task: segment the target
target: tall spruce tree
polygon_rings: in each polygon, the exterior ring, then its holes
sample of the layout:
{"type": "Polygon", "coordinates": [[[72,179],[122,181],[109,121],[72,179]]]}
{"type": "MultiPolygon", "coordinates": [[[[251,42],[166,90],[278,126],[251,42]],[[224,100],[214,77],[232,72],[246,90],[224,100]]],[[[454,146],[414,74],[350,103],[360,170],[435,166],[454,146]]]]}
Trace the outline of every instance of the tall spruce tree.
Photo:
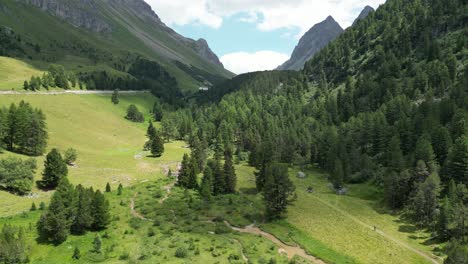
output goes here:
{"type": "Polygon", "coordinates": [[[266,178],[263,193],[266,211],[266,216],[271,220],[277,219],[282,217],[287,210],[287,206],[292,200],[295,188],[292,182],[290,181],[288,173],[288,168],[284,165],[276,163],[272,163],[267,166],[266,173],[266,178]]]}
{"type": "Polygon", "coordinates": [[[80,235],[85,233],[85,231],[90,229],[93,222],[93,218],[91,210],[91,204],[93,197],[94,193],[92,189],[86,189],[79,185],[76,188],[77,197],[76,210],[76,215],[73,220],[71,227],[71,232],[76,235],[80,235]]]}
{"type": "Polygon", "coordinates": [[[236,191],[237,177],[235,171],[235,169],[233,163],[233,157],[232,150],[228,147],[226,147],[225,154],[225,159],[224,168],[223,172],[225,181],[225,192],[228,193],[235,193],[236,191]]]}
{"type": "Polygon", "coordinates": [[[53,188],[57,187],[61,180],[68,175],[68,169],[66,164],[58,150],[54,148],[48,153],[44,162],[44,170],[42,180],[40,183],[41,187],[46,188],[53,188]]]}
{"type": "Polygon", "coordinates": [[[100,191],[101,190],[97,190],[94,194],[91,203],[91,210],[93,218],[92,229],[97,231],[105,229],[110,222],[110,212],[109,203],[105,197],[100,191]]]}
{"type": "Polygon", "coordinates": [[[210,201],[212,197],[213,191],[213,176],[212,172],[211,167],[207,166],[204,171],[204,173],[201,184],[200,189],[200,194],[205,201],[210,201]]]}
{"type": "Polygon", "coordinates": [[[115,89],[113,92],[113,93],[111,97],[111,102],[116,105],[119,104],[119,93],[118,89],[115,89]]]}

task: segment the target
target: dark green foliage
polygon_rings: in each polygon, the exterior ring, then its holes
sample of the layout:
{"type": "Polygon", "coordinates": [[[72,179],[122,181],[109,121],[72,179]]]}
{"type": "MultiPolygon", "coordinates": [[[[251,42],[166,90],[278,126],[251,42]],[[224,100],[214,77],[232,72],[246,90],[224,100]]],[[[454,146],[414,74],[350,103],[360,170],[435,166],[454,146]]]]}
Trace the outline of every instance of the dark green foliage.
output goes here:
{"type": "Polygon", "coordinates": [[[118,89],[115,89],[111,97],[111,102],[116,105],[119,104],[119,93],[118,89]]]}
{"type": "Polygon", "coordinates": [[[187,249],[185,248],[177,248],[175,252],[175,257],[180,258],[186,258],[188,254],[187,249]]]}
{"type": "Polygon", "coordinates": [[[127,119],[134,122],[144,122],[144,118],[143,115],[138,109],[135,105],[132,104],[128,107],[127,111],[126,118],[127,119]]]}
{"type": "Polygon", "coordinates": [[[31,191],[33,184],[35,171],[37,167],[36,160],[33,159],[23,160],[19,158],[11,157],[7,157],[7,158],[0,160],[0,186],[13,193],[24,194],[31,191]]]}
{"type": "Polygon", "coordinates": [[[213,175],[212,170],[210,166],[207,166],[204,171],[204,173],[201,184],[200,189],[200,194],[203,198],[203,199],[207,201],[211,200],[213,192],[213,175]]]}
{"type": "Polygon", "coordinates": [[[61,180],[68,175],[68,169],[66,164],[58,150],[54,148],[48,153],[44,162],[44,170],[42,179],[39,183],[41,187],[46,188],[53,188],[57,187],[61,180]]]}
{"type": "Polygon", "coordinates": [[[109,183],[107,183],[105,187],[105,191],[108,193],[112,192],[111,191],[111,187],[109,183]]]}
{"type": "Polygon", "coordinates": [[[46,209],[46,204],[43,202],[41,202],[39,206],[39,210],[43,211],[44,210],[46,209]]]}
{"type": "Polygon", "coordinates": [[[91,210],[91,205],[93,198],[94,193],[92,189],[86,189],[79,185],[75,189],[77,194],[76,209],[76,215],[73,220],[71,227],[71,233],[78,235],[85,234],[86,230],[90,230],[93,223],[93,218],[91,210]]]}
{"type": "Polygon", "coordinates": [[[37,209],[36,204],[33,202],[31,206],[30,211],[36,211],[37,209]]]}
{"type": "Polygon", "coordinates": [[[288,168],[284,165],[273,163],[267,166],[266,171],[266,175],[265,184],[263,192],[264,200],[266,208],[266,216],[271,220],[281,218],[287,210],[287,206],[292,200],[295,188],[292,182],[290,181],[288,173],[288,168]]]}
{"type": "Polygon", "coordinates": [[[189,157],[188,154],[184,154],[181,167],[179,174],[177,185],[187,189],[197,189],[198,187],[197,177],[198,171],[198,167],[193,157],[189,157]]]}
{"type": "Polygon", "coordinates": [[[52,197],[47,211],[42,214],[37,224],[37,228],[40,239],[45,242],[50,242],[54,244],[60,244],[65,241],[70,233],[70,228],[72,224],[72,219],[76,212],[75,209],[74,200],[75,192],[73,187],[66,178],[61,180],[56,191],[52,197]]]}
{"type": "Polygon", "coordinates": [[[468,136],[462,136],[456,140],[449,154],[448,158],[444,172],[446,178],[451,178],[458,182],[464,183],[468,183],[468,136]]]}
{"type": "Polygon", "coordinates": [[[14,264],[29,263],[29,248],[26,242],[25,232],[23,228],[19,228],[14,227],[9,224],[5,224],[2,228],[0,235],[0,262],[7,264],[14,264]]]}
{"type": "Polygon", "coordinates": [[[224,170],[223,170],[225,182],[225,192],[228,193],[235,193],[236,191],[237,177],[235,171],[235,169],[233,163],[232,151],[228,148],[227,148],[225,152],[225,155],[224,170]]]}
{"type": "Polygon", "coordinates": [[[38,156],[43,154],[47,145],[48,135],[46,129],[45,117],[41,110],[32,108],[28,102],[21,101],[18,106],[12,104],[9,109],[2,109],[0,110],[2,118],[0,120],[3,131],[0,138],[2,145],[6,145],[7,149],[11,151],[33,156],[38,156]]]}
{"type": "Polygon", "coordinates": [[[458,264],[467,263],[468,261],[468,247],[463,243],[459,241],[455,240],[453,240],[446,246],[445,250],[446,252],[448,257],[445,259],[444,264],[458,264]]]}
{"type": "Polygon", "coordinates": [[[117,190],[118,190],[117,194],[120,195],[122,195],[123,189],[123,187],[121,183],[120,183],[117,190]]]}
{"type": "Polygon", "coordinates": [[[98,235],[100,234],[96,234],[96,235],[93,241],[93,250],[92,250],[93,252],[98,254],[102,253],[102,241],[100,236],[98,235]]]}
{"type": "Polygon", "coordinates": [[[163,155],[164,151],[164,143],[162,139],[159,134],[156,134],[152,140],[151,141],[151,154],[155,156],[156,157],[160,157],[163,155]]]}
{"type": "Polygon", "coordinates": [[[163,108],[160,102],[156,100],[153,106],[152,111],[153,117],[155,121],[160,122],[163,118],[163,108]]]}
{"type": "Polygon", "coordinates": [[[74,250],[72,257],[72,259],[77,260],[79,260],[81,257],[81,253],[78,247],[75,247],[74,250]]]}
{"type": "Polygon", "coordinates": [[[416,222],[422,226],[434,227],[436,219],[436,210],[438,206],[438,199],[440,191],[440,181],[439,177],[436,173],[432,173],[429,177],[422,182],[418,184],[415,194],[410,198],[409,212],[412,217],[416,222]]]}
{"type": "Polygon", "coordinates": [[[109,203],[102,193],[98,190],[94,193],[93,199],[91,203],[91,213],[93,217],[92,229],[97,231],[105,229],[110,222],[109,203]]]}

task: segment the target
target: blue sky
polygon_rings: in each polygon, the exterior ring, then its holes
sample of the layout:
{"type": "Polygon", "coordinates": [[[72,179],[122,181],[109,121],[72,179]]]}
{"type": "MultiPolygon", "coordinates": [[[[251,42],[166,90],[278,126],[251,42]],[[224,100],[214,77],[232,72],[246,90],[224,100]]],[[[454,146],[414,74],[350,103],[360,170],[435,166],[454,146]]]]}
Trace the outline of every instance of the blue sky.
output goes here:
{"type": "Polygon", "coordinates": [[[343,28],[349,27],[366,4],[376,8],[386,0],[246,0],[146,0],[164,23],[183,35],[194,39],[203,38],[207,40],[211,48],[220,58],[226,69],[238,74],[253,71],[274,69],[288,59],[299,39],[304,33],[314,25],[324,20],[327,16],[332,15],[343,28]]]}

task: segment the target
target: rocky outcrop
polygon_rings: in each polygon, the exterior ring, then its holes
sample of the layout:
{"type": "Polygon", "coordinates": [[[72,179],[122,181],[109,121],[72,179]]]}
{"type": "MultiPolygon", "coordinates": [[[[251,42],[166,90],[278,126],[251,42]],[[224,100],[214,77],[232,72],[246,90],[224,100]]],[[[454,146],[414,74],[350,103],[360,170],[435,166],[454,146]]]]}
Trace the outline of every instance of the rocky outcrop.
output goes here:
{"type": "Polygon", "coordinates": [[[109,24],[99,17],[97,13],[95,4],[93,0],[66,0],[68,1],[60,0],[25,0],[26,2],[35,6],[60,18],[77,27],[81,27],[96,32],[109,32],[112,30],[109,24]]]}
{"type": "Polygon", "coordinates": [[[212,51],[208,44],[206,40],[201,38],[194,43],[196,43],[195,50],[201,57],[210,62],[216,65],[222,66],[223,68],[223,65],[216,54],[212,51]]]}
{"type": "Polygon", "coordinates": [[[329,43],[343,33],[344,31],[341,27],[333,18],[334,17],[329,16],[326,20],[313,26],[300,40],[297,46],[296,46],[290,59],[282,65],[278,67],[278,70],[301,70],[304,66],[304,64],[329,43]]]}
{"type": "Polygon", "coordinates": [[[360,14],[353,23],[353,26],[357,24],[357,22],[361,20],[366,18],[369,14],[375,11],[374,8],[370,7],[371,6],[366,6],[361,12],[360,14]]]}

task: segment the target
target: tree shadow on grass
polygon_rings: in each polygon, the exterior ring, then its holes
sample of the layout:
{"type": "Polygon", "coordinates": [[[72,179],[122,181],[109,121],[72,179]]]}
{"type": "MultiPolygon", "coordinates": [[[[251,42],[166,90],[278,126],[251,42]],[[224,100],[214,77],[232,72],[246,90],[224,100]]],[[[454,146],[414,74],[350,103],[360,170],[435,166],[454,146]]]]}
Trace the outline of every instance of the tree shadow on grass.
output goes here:
{"type": "Polygon", "coordinates": [[[244,194],[250,195],[254,195],[258,193],[257,192],[256,188],[252,187],[254,188],[240,188],[239,191],[240,192],[244,194]]]}

